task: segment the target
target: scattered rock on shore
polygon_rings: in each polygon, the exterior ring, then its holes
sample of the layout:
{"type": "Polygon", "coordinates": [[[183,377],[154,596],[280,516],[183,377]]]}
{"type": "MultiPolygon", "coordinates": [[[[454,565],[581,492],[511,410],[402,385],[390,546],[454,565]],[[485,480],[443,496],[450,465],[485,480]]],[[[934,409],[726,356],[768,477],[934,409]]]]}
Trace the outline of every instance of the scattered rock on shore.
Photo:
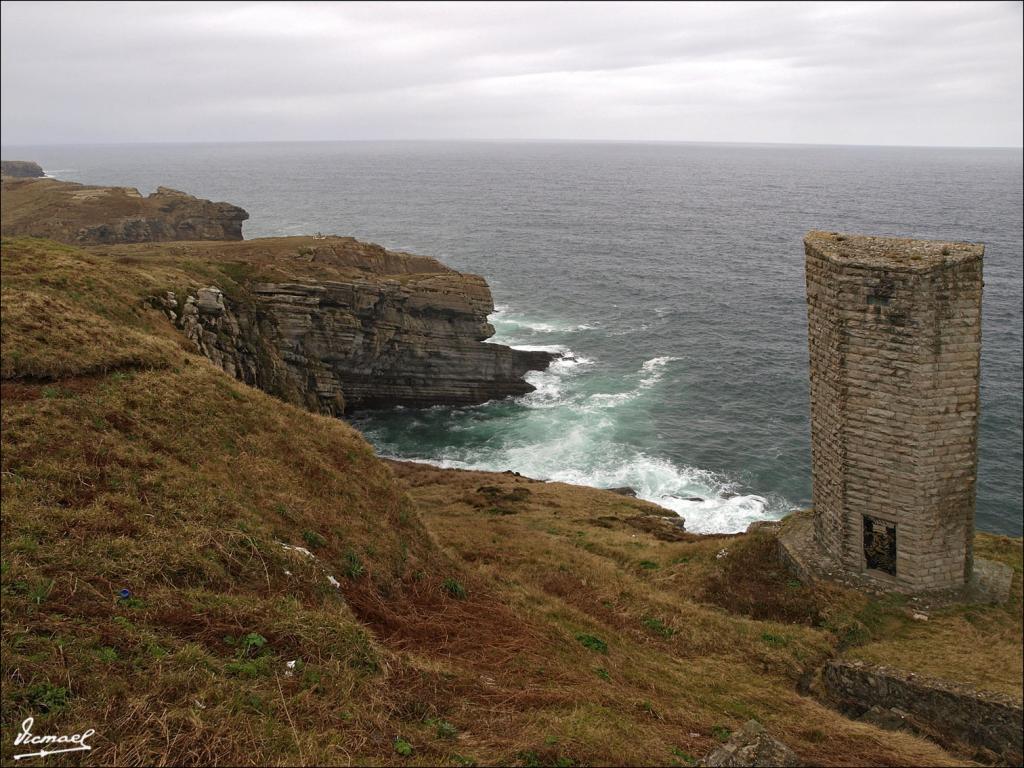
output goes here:
{"type": "Polygon", "coordinates": [[[750,720],[725,743],[708,754],[700,764],[707,767],[738,768],[757,768],[766,767],[795,768],[802,765],[798,757],[788,746],[770,736],[761,724],[755,720],[750,720]]]}
{"type": "Polygon", "coordinates": [[[606,490],[612,493],[625,496],[636,498],[638,493],[632,488],[627,486],[620,487],[608,488],[606,490]]]}

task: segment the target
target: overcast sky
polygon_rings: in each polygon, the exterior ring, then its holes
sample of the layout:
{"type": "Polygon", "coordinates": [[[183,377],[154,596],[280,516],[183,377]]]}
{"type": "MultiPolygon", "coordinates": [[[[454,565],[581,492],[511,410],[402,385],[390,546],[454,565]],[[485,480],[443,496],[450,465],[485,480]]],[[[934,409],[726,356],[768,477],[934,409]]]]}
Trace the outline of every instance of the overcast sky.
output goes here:
{"type": "Polygon", "coordinates": [[[998,146],[1022,145],[1022,3],[768,3],[586,4],[178,3],[127,4],[3,2],[2,11],[2,144],[194,141],[378,139],[585,139],[998,146]]]}

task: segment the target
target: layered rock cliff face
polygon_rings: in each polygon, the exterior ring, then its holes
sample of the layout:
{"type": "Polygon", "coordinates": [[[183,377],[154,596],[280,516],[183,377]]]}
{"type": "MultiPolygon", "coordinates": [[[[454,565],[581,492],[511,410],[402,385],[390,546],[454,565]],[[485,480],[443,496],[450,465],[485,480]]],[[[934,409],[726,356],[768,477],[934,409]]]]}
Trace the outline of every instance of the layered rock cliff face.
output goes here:
{"type": "Polygon", "coordinates": [[[231,375],[289,401],[321,413],[338,415],[351,410],[393,406],[466,405],[533,391],[533,387],[522,379],[525,372],[546,368],[555,355],[483,342],[495,333],[486,316],[494,310],[490,291],[482,277],[452,271],[433,259],[395,253],[346,238],[330,238],[317,242],[307,238],[283,238],[218,247],[221,258],[231,258],[232,271],[255,270],[261,277],[243,279],[231,287],[210,285],[180,296],[170,292],[153,299],[203,354],[231,375]],[[291,279],[261,279],[280,275],[291,279]]]}
{"type": "Polygon", "coordinates": [[[154,242],[180,240],[242,240],[242,224],[248,217],[247,211],[228,203],[214,203],[163,186],[145,198],[134,188],[89,186],[52,179],[13,178],[5,175],[2,187],[2,234],[43,237],[74,244],[105,244],[154,242]]]}
{"type": "Polygon", "coordinates": [[[285,400],[320,413],[338,415],[357,408],[474,404],[534,390],[522,377],[527,371],[546,368],[554,355],[522,351],[484,342],[495,333],[487,318],[494,305],[484,278],[457,272],[435,260],[340,237],[293,237],[241,241],[241,224],[249,215],[237,206],[203,200],[162,187],[145,199],[135,189],[86,186],[49,179],[3,178],[3,235],[29,235],[89,246],[95,254],[133,264],[145,262],[160,270],[189,273],[188,287],[171,284],[150,302],[164,311],[205,356],[233,376],[285,400]]]}
{"type": "Polygon", "coordinates": [[[0,162],[0,175],[19,178],[36,178],[44,176],[44,171],[36,162],[15,160],[13,161],[5,160],[0,162]]]}

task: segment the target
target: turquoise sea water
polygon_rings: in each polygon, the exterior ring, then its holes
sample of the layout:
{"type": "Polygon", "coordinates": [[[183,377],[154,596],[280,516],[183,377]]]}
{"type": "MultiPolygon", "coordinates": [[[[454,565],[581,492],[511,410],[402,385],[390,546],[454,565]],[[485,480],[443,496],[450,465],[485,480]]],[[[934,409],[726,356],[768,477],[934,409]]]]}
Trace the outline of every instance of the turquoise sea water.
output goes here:
{"type": "Polygon", "coordinates": [[[634,486],[642,496],[679,511],[693,531],[730,531],[808,503],[811,491],[802,235],[810,228],[986,242],[978,526],[1020,536],[1022,518],[1022,151],[994,150],[742,145],[551,143],[311,143],[307,144],[171,145],[4,148],[4,158],[37,160],[56,177],[83,182],[137,186],[145,193],[161,184],[241,205],[251,213],[245,237],[315,232],[350,234],[394,248],[435,256],[458,269],[487,276],[499,308],[492,319],[501,343],[560,350],[572,357],[530,377],[538,391],[524,397],[470,408],[403,409],[355,416],[355,422],[382,453],[454,466],[517,470],[528,475],[603,486],[634,486]]]}

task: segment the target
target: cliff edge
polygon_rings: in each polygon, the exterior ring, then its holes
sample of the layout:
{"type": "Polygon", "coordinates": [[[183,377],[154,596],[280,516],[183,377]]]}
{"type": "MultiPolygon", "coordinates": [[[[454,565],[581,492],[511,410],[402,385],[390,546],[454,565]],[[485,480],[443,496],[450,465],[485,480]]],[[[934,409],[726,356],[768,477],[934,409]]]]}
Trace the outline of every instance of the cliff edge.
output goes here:
{"type": "Polygon", "coordinates": [[[249,214],[229,203],[215,203],[162,187],[146,198],[132,188],[87,186],[51,179],[3,178],[2,232],[6,236],[30,235],[88,247],[104,258],[125,264],[144,263],[168,276],[155,292],[143,299],[161,310],[198,350],[230,375],[290,402],[318,413],[337,416],[354,409],[397,406],[470,405],[533,391],[523,377],[528,371],[546,368],[555,355],[483,342],[495,334],[487,319],[494,307],[489,287],[481,276],[460,273],[431,258],[398,252],[345,237],[294,237],[242,241],[241,225],[249,214]]]}
{"type": "Polygon", "coordinates": [[[24,235],[47,238],[70,244],[101,244],[155,242],[179,240],[242,240],[242,223],[250,217],[242,208],[226,203],[200,199],[163,186],[144,198],[135,188],[90,186],[47,178],[18,178],[6,175],[7,161],[2,184],[3,203],[0,230],[4,236],[24,235]]]}
{"type": "Polygon", "coordinates": [[[389,251],[348,238],[288,237],[211,245],[120,247],[109,252],[118,259],[132,259],[135,253],[170,264],[184,256],[216,267],[209,284],[161,292],[151,299],[205,356],[233,377],[312,411],[336,416],[352,410],[393,406],[470,405],[534,390],[522,377],[527,371],[545,369],[555,355],[545,352],[517,350],[485,341],[495,334],[487,319],[495,305],[484,278],[451,270],[436,260],[389,251]]]}
{"type": "Polygon", "coordinates": [[[18,178],[39,178],[45,175],[43,169],[36,163],[31,161],[9,160],[0,161],[0,176],[6,176],[18,178]]]}

